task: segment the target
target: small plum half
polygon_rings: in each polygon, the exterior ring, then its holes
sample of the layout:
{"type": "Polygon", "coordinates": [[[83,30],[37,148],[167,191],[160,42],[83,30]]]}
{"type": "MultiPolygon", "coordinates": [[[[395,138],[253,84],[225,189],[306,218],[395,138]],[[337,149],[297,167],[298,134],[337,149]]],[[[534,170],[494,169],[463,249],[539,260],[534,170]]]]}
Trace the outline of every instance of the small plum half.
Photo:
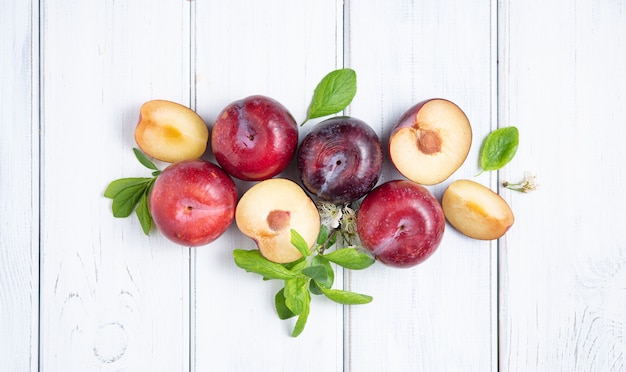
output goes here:
{"type": "Polygon", "coordinates": [[[491,240],[501,238],[510,228],[514,222],[514,215],[509,205],[500,195],[483,185],[471,180],[457,180],[450,184],[444,192],[442,199],[442,205],[444,213],[449,223],[460,232],[469,237],[481,240],[491,240]]]}
{"type": "Polygon", "coordinates": [[[135,141],[143,152],[152,157],[159,160],[172,163],[177,161],[200,158],[204,153],[208,144],[209,132],[207,125],[199,115],[189,108],[177,103],[165,100],[152,100],[144,103],[140,109],[139,119],[134,132],[135,141]]]}

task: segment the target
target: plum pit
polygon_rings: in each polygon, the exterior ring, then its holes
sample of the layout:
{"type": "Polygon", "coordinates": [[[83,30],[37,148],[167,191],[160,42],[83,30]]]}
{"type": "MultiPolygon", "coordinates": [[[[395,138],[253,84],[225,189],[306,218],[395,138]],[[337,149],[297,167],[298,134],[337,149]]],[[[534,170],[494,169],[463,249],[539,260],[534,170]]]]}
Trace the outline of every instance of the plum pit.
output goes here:
{"type": "Polygon", "coordinates": [[[425,154],[430,155],[438,153],[441,151],[442,142],[441,138],[437,132],[432,130],[418,130],[417,139],[417,146],[420,151],[425,154]]]}
{"type": "Polygon", "coordinates": [[[271,210],[267,217],[267,222],[269,227],[274,231],[280,231],[286,229],[290,224],[290,214],[288,211],[278,210],[271,210]]]}

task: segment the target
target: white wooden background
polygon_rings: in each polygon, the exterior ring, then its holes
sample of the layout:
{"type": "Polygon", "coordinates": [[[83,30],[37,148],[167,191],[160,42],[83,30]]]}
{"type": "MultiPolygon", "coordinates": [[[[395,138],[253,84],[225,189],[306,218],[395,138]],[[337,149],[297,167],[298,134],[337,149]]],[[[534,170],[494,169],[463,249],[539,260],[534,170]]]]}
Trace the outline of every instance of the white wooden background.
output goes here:
{"type": "MultiPolygon", "coordinates": [[[[626,370],[626,195],[624,191],[626,150],[626,2],[622,0],[376,0],[232,0],[40,0],[3,0],[0,10],[0,371],[622,371],[626,370]],[[173,245],[157,233],[145,238],[136,219],[113,219],[103,188],[115,178],[148,175],[132,156],[133,132],[141,102],[154,98],[174,100],[195,109],[210,125],[225,104],[252,94],[266,94],[284,103],[297,119],[304,117],[314,87],[324,74],[343,65],[357,70],[359,91],[347,113],[366,121],[387,141],[390,127],[403,111],[419,100],[437,96],[453,100],[465,110],[473,125],[474,143],[467,162],[449,181],[430,189],[439,197],[451,179],[471,178],[496,189],[501,180],[519,181],[527,170],[536,174],[541,187],[536,193],[524,194],[498,189],[516,212],[516,224],[501,241],[473,242],[449,228],[437,253],[422,265],[405,271],[377,265],[363,272],[345,272],[337,285],[375,296],[372,304],[347,308],[316,298],[305,332],[297,339],[287,336],[293,324],[278,320],[271,306],[277,283],[266,282],[233,266],[231,250],[235,248],[253,248],[253,244],[233,227],[213,245],[194,249],[173,245]],[[521,144],[516,158],[504,170],[476,176],[479,144],[490,130],[509,124],[519,127],[521,144]]],[[[401,176],[389,166],[383,171],[383,181],[401,176]]],[[[311,122],[301,129],[302,136],[313,126],[311,122]]],[[[250,185],[239,182],[240,192],[250,185]]],[[[295,176],[293,165],[285,174],[295,176]]]]}

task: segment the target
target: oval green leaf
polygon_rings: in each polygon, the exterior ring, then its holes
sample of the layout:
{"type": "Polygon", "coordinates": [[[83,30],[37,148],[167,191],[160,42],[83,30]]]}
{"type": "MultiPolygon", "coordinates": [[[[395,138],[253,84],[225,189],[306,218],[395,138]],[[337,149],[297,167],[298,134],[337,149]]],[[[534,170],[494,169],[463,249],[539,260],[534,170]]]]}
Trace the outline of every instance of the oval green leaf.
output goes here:
{"type": "Polygon", "coordinates": [[[321,117],[337,113],[343,110],[349,105],[356,94],[357,85],[356,84],[356,72],[348,68],[343,68],[331,72],[322,79],[315,89],[311,104],[310,104],[306,121],[310,119],[321,117]]]}
{"type": "Polygon", "coordinates": [[[369,255],[360,251],[353,247],[349,247],[345,248],[339,249],[323,255],[323,257],[330,261],[335,263],[345,268],[355,270],[359,270],[364,269],[374,264],[375,260],[369,255]]]}
{"type": "Polygon", "coordinates": [[[128,217],[133,211],[138,204],[141,198],[144,194],[149,185],[149,182],[142,182],[127,187],[118,192],[113,199],[112,206],[113,217],[120,218],[128,217]]]}
{"type": "Polygon", "coordinates": [[[311,255],[311,252],[307,243],[303,237],[296,231],[293,229],[290,230],[291,234],[291,244],[303,255],[301,256],[307,257],[311,255]]]}
{"type": "Polygon", "coordinates": [[[286,307],[287,306],[294,314],[299,315],[303,312],[306,305],[307,299],[309,295],[308,288],[308,279],[300,277],[292,278],[285,281],[284,294],[286,307]]]}
{"type": "Polygon", "coordinates": [[[334,289],[327,289],[320,286],[320,289],[326,297],[335,302],[346,305],[366,304],[371,302],[374,298],[371,296],[357,293],[346,291],[334,289]]]}
{"type": "Polygon", "coordinates": [[[124,178],[113,181],[108,185],[104,193],[104,197],[112,199],[116,197],[120,192],[127,188],[141,184],[146,184],[151,182],[153,178],[140,177],[142,178],[124,178]]]}
{"type": "Polygon", "coordinates": [[[135,210],[136,215],[141,225],[143,231],[145,235],[149,235],[150,231],[152,227],[153,221],[149,208],[148,197],[148,193],[146,190],[142,195],[138,204],[135,210]]]}
{"type": "Polygon", "coordinates": [[[285,302],[284,289],[285,288],[281,288],[275,295],[275,308],[279,319],[284,320],[288,319],[296,315],[288,308],[285,302]]]}
{"type": "Polygon", "coordinates": [[[159,171],[158,167],[146,156],[143,152],[136,148],[132,148],[135,155],[139,162],[147,168],[155,171],[159,171]]]}
{"type": "Polygon", "coordinates": [[[497,170],[501,168],[511,161],[516,154],[519,142],[519,132],[517,128],[513,126],[495,129],[486,137],[481,148],[480,155],[480,165],[483,171],[488,171],[497,170]]]}
{"type": "Polygon", "coordinates": [[[249,272],[260,274],[264,277],[270,279],[283,279],[285,280],[293,278],[297,276],[296,274],[280,264],[272,262],[263,257],[258,250],[245,250],[237,249],[233,251],[234,262],[237,266],[249,272]]]}

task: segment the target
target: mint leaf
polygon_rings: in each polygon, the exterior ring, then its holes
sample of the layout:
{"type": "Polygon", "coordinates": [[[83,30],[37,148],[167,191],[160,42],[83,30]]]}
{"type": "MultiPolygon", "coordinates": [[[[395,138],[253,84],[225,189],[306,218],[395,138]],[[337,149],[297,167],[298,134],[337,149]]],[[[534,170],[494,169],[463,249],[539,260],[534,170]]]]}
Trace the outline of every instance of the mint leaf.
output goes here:
{"type": "Polygon", "coordinates": [[[357,85],[356,84],[356,72],[348,68],[343,68],[331,72],[322,79],[315,89],[305,122],[311,119],[325,116],[337,113],[343,110],[349,105],[356,94],[357,85]]]}
{"type": "Polygon", "coordinates": [[[329,275],[326,267],[321,265],[312,265],[302,270],[302,274],[306,275],[317,282],[323,283],[327,283],[329,279],[329,275]]]}
{"type": "Polygon", "coordinates": [[[513,159],[517,150],[519,142],[519,132],[517,128],[513,126],[493,130],[484,140],[480,152],[480,165],[483,171],[490,171],[500,169],[513,159]]]}
{"type": "Polygon", "coordinates": [[[117,193],[113,199],[112,206],[113,217],[120,218],[128,217],[133,211],[139,202],[140,199],[145,192],[148,186],[147,182],[136,184],[127,187],[117,193]]]}
{"type": "Polygon", "coordinates": [[[374,298],[368,295],[360,294],[348,291],[339,290],[335,289],[328,289],[321,287],[319,288],[325,296],[335,302],[346,305],[365,304],[370,303],[374,298]]]}
{"type": "Polygon", "coordinates": [[[105,190],[104,195],[107,198],[113,199],[112,206],[112,210],[114,217],[128,217],[134,210],[145,234],[148,235],[153,225],[153,220],[149,209],[148,200],[149,194],[156,179],[161,172],[140,150],[133,148],[133,152],[140,163],[148,168],[153,170],[152,177],[123,178],[112,181],[105,190]]]}
{"type": "Polygon", "coordinates": [[[317,241],[317,245],[321,246],[327,241],[330,234],[330,230],[327,226],[322,224],[320,227],[320,231],[318,235],[317,241]]]}
{"type": "Polygon", "coordinates": [[[261,254],[258,250],[247,250],[235,249],[233,253],[235,264],[246,271],[259,274],[266,278],[273,279],[280,279],[287,280],[296,277],[297,275],[280,264],[268,260],[264,257],[261,254]]]}
{"type": "Polygon", "coordinates": [[[294,314],[299,315],[304,311],[306,299],[309,293],[308,290],[308,279],[301,277],[298,277],[285,280],[284,294],[285,298],[285,304],[294,314]]]}
{"type": "Polygon", "coordinates": [[[327,259],[320,255],[315,255],[311,261],[311,267],[322,267],[325,271],[325,275],[320,275],[314,278],[312,277],[317,284],[326,288],[331,288],[333,284],[334,280],[334,271],[330,263],[327,259]]]}
{"type": "Polygon", "coordinates": [[[293,229],[290,230],[291,234],[291,244],[303,255],[301,256],[307,257],[311,255],[311,252],[307,243],[304,239],[298,232],[293,229]]]}
{"type": "Polygon", "coordinates": [[[137,217],[142,227],[142,229],[145,235],[149,235],[153,222],[153,220],[149,209],[148,198],[149,190],[149,186],[142,195],[137,206],[135,210],[137,217]]]}
{"type": "Polygon", "coordinates": [[[282,288],[275,294],[275,308],[279,319],[284,320],[294,317],[296,315],[288,308],[286,304],[284,292],[284,288],[282,288]]]}
{"type": "Polygon", "coordinates": [[[375,263],[375,259],[369,255],[360,251],[353,247],[349,247],[345,248],[342,248],[323,255],[324,258],[341,266],[349,269],[358,270],[364,269],[370,266],[375,263]]]}
{"type": "Polygon", "coordinates": [[[133,147],[133,151],[135,155],[139,162],[147,168],[150,169],[160,172],[157,166],[142,152],[138,149],[133,147]]]}
{"type": "Polygon", "coordinates": [[[312,279],[309,283],[309,291],[313,294],[317,295],[321,295],[323,294],[321,290],[319,285],[313,280],[312,279]]]}
{"type": "Polygon", "coordinates": [[[292,333],[292,337],[296,337],[300,335],[304,329],[306,323],[310,312],[310,303],[311,299],[310,294],[308,291],[304,293],[304,302],[302,311],[299,315],[293,330],[292,333]]]}
{"type": "Polygon", "coordinates": [[[121,191],[129,187],[141,184],[149,183],[153,178],[123,178],[111,182],[107,187],[104,193],[104,197],[112,199],[115,198],[121,191]]]}

